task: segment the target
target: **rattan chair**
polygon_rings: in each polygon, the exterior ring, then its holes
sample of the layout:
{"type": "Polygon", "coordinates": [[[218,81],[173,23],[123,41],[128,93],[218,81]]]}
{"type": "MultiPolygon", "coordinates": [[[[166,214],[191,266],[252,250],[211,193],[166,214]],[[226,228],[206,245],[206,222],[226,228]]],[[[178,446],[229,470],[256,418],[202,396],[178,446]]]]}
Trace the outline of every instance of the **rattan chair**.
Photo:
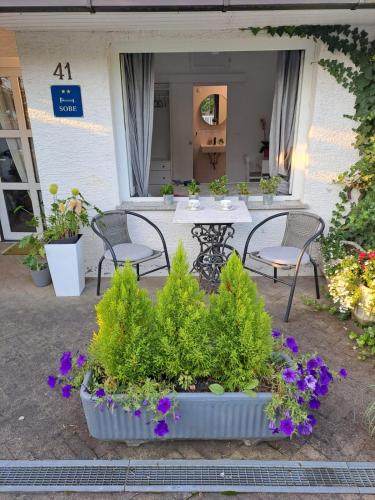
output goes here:
{"type": "Polygon", "coordinates": [[[170,267],[170,262],[165,240],[161,231],[154,223],[142,215],[128,210],[115,210],[102,213],[94,217],[91,223],[92,230],[102,239],[104,246],[104,253],[99,262],[98,267],[97,290],[97,295],[100,295],[101,276],[102,264],[105,259],[111,260],[116,268],[120,265],[123,265],[128,259],[134,267],[135,265],[138,280],[141,277],[159,270],[167,268],[169,273],[170,267]],[[128,232],[128,216],[136,217],[142,220],[148,224],[158,233],[163,247],[163,251],[153,249],[145,245],[133,243],[128,232]],[[140,274],[140,264],[162,256],[164,254],[166,264],[140,274]]]}
{"type": "Polygon", "coordinates": [[[242,260],[244,267],[252,272],[256,273],[273,280],[274,283],[279,282],[291,287],[286,312],[283,321],[288,322],[300,266],[311,263],[314,269],[314,273],[316,293],[316,297],[320,299],[317,265],[311,256],[311,244],[315,240],[323,233],[325,225],[323,220],[318,216],[309,212],[293,211],[276,214],[267,218],[255,226],[248,236],[245,246],[242,260]],[[286,225],[283,239],[280,246],[267,247],[257,251],[248,252],[250,241],[256,231],[262,226],[268,222],[279,217],[287,217],[286,225]],[[258,270],[245,266],[247,258],[262,264],[268,265],[273,267],[273,277],[258,270]],[[295,269],[294,275],[291,284],[277,277],[277,269],[289,270],[295,269]]]}

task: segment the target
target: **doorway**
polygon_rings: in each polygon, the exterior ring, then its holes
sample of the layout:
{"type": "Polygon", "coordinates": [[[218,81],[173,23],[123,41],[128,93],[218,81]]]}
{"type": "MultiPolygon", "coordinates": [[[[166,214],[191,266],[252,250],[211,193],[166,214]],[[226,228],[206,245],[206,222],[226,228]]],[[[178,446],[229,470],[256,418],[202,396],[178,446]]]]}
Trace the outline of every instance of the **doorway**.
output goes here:
{"type": "Polygon", "coordinates": [[[20,69],[16,68],[0,68],[0,217],[3,239],[8,240],[17,240],[37,230],[27,224],[33,216],[40,216],[41,195],[38,174],[26,101],[20,69]],[[19,206],[23,206],[24,210],[14,211],[19,206]]]}
{"type": "Polygon", "coordinates": [[[195,179],[201,183],[208,183],[226,174],[226,154],[227,132],[227,85],[193,85],[193,174],[195,179]]]}

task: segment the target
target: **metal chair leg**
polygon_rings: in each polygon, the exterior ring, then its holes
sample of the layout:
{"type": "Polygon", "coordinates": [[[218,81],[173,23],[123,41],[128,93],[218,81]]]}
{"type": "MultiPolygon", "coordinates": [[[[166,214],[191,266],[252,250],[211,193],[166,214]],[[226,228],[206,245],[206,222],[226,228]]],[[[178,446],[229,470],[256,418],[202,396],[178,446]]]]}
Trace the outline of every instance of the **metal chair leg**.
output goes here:
{"type": "Polygon", "coordinates": [[[319,299],[320,299],[320,294],[319,285],[318,274],[317,265],[315,261],[311,260],[314,270],[314,275],[316,294],[316,298],[319,299]]]}
{"type": "Polygon", "coordinates": [[[104,259],[104,255],[100,260],[98,265],[98,269],[97,286],[97,296],[101,295],[100,294],[101,277],[102,265],[104,259]]]}
{"type": "Polygon", "coordinates": [[[273,269],[273,277],[274,275],[273,283],[276,283],[277,281],[277,269],[275,266],[273,269]]]}
{"type": "Polygon", "coordinates": [[[136,264],[136,267],[137,281],[141,280],[140,279],[140,265],[138,264],[136,264]]]}
{"type": "Polygon", "coordinates": [[[297,281],[297,279],[300,267],[300,262],[296,267],[295,273],[291,287],[291,290],[289,296],[286,312],[284,318],[284,322],[288,322],[292,304],[295,290],[297,281]]]}

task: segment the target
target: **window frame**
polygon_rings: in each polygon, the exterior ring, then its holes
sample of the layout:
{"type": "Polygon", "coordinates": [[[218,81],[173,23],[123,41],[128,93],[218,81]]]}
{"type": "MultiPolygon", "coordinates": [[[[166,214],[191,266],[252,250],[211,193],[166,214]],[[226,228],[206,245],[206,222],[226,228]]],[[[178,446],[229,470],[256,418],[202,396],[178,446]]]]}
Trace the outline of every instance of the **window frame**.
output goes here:
{"type": "MultiPolygon", "coordinates": [[[[318,61],[319,45],[312,40],[282,37],[272,38],[265,35],[254,37],[249,33],[240,32],[236,35],[232,34],[230,38],[175,38],[168,34],[162,37],[123,41],[111,44],[108,54],[108,63],[115,148],[120,196],[121,202],[134,201],[154,203],[162,199],[158,197],[135,197],[131,195],[132,183],[125,128],[125,115],[123,105],[119,106],[119,102],[123,103],[122,81],[120,63],[120,54],[150,52],[154,53],[199,52],[218,52],[304,50],[304,58],[301,70],[300,87],[297,115],[295,142],[295,148],[292,161],[291,180],[291,195],[277,195],[274,200],[279,202],[288,201],[302,202],[304,197],[304,185],[306,173],[308,166],[308,134],[313,112],[316,71],[314,62],[318,61]]],[[[254,195],[250,198],[256,202],[261,201],[263,197],[254,195]]]]}

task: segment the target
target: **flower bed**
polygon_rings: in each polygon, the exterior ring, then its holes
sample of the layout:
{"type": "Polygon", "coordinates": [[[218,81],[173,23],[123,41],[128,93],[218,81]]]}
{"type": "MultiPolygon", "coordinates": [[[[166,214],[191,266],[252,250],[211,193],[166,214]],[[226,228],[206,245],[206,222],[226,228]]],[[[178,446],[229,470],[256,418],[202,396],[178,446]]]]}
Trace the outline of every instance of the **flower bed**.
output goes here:
{"type": "Polygon", "coordinates": [[[320,356],[300,353],[296,340],[291,336],[286,338],[278,331],[272,331],[270,318],[252,280],[236,255],[232,255],[222,272],[219,290],[206,299],[196,279],[191,275],[184,251],[180,246],[174,259],[170,275],[154,304],[145,290],[138,287],[135,274],[129,264],[115,273],[111,287],[97,306],[98,328],[90,344],[88,357],[68,350],[61,356],[59,375],[50,375],[48,382],[51,388],[60,390],[62,396],[67,399],[79,388],[90,433],[99,439],[146,440],[159,438],[202,439],[224,439],[279,438],[296,435],[305,436],[310,435],[316,423],[315,413],[335,379],[347,377],[344,368],[337,373],[329,369],[320,356]]]}

